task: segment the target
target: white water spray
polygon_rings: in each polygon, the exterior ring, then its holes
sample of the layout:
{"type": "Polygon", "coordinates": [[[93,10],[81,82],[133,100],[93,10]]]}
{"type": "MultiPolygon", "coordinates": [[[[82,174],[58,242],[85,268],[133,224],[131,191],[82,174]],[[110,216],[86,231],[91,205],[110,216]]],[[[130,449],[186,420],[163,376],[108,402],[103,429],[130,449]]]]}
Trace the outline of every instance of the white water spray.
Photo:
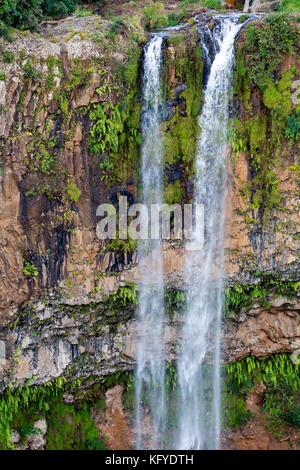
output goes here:
{"type": "MultiPolygon", "coordinates": [[[[220,368],[219,363],[223,281],[223,251],[226,171],[226,142],[228,122],[228,106],[234,60],[234,40],[242,25],[238,23],[238,16],[226,17],[217,17],[217,24],[212,31],[206,26],[200,33],[205,64],[207,71],[205,94],[203,107],[199,120],[201,131],[196,158],[195,194],[194,202],[205,205],[205,243],[201,252],[186,252],[185,265],[185,274],[187,305],[180,356],[178,360],[179,398],[180,414],[178,436],[174,446],[179,449],[218,449],[220,441],[220,368]]],[[[195,242],[202,235],[195,233],[195,242]]]]}
{"type": "MultiPolygon", "coordinates": [[[[157,448],[161,445],[160,440],[164,432],[165,414],[165,394],[164,390],[165,374],[163,326],[165,314],[164,307],[164,289],[162,265],[162,255],[161,240],[149,240],[139,243],[138,250],[140,258],[141,281],[139,286],[140,296],[138,319],[137,345],[136,396],[136,412],[137,428],[136,447],[139,449],[143,447],[142,425],[144,417],[142,411],[148,410],[151,416],[152,430],[151,448],[157,448]]],[[[142,201],[149,209],[151,204],[162,202],[162,171],[163,147],[160,123],[161,119],[162,95],[161,83],[162,49],[163,37],[155,34],[144,48],[142,111],[141,125],[142,129],[142,158],[141,167],[142,189],[142,201]]]]}

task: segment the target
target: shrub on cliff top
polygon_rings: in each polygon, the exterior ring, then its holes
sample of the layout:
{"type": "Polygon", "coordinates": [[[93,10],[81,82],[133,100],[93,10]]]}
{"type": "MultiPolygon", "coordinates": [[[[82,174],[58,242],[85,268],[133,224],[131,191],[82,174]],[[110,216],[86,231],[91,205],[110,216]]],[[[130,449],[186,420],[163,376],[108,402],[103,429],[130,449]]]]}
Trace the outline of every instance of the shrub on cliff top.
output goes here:
{"type": "Polygon", "coordinates": [[[250,79],[262,89],[266,87],[273,74],[275,67],[280,63],[283,53],[292,53],[297,43],[297,34],[293,29],[287,16],[275,14],[270,16],[264,21],[263,25],[259,25],[250,23],[247,29],[247,39],[245,47],[248,53],[248,60],[247,67],[249,71],[250,79]]]}
{"type": "Polygon", "coordinates": [[[38,22],[46,17],[63,17],[73,12],[78,4],[78,0],[30,0],[32,1],[24,0],[0,0],[0,35],[9,38],[8,27],[12,27],[24,30],[28,29],[32,31],[36,28],[38,22]]]}
{"type": "Polygon", "coordinates": [[[164,4],[160,2],[156,2],[148,6],[144,7],[143,12],[144,16],[145,26],[149,28],[150,29],[162,27],[167,25],[168,23],[168,18],[164,10],[164,4]]]}
{"type": "Polygon", "coordinates": [[[204,7],[211,9],[221,9],[222,6],[220,0],[204,0],[203,3],[204,7]]]}
{"type": "Polygon", "coordinates": [[[300,8],[300,0],[282,0],[281,3],[279,11],[298,12],[299,12],[300,8]]]}

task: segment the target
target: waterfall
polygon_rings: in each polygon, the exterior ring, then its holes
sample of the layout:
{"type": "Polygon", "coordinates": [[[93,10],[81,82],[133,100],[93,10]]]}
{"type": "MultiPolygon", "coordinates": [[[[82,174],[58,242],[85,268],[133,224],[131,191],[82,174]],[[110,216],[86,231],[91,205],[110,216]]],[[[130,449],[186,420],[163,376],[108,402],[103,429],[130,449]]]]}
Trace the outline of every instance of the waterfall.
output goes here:
{"type": "MultiPolygon", "coordinates": [[[[143,415],[143,411],[147,411],[151,421],[152,433],[152,440],[148,445],[153,448],[160,446],[160,436],[164,434],[165,412],[165,395],[164,391],[165,373],[165,360],[163,330],[165,313],[164,308],[164,289],[162,265],[162,253],[161,240],[140,240],[138,247],[141,274],[137,335],[137,364],[135,381],[136,395],[136,416],[137,428],[136,447],[141,449],[144,445],[142,435],[142,422],[148,417],[143,415]]],[[[163,145],[161,131],[162,88],[161,83],[162,53],[163,35],[155,34],[144,48],[142,107],[141,123],[142,135],[141,181],[142,185],[142,201],[148,208],[150,214],[150,204],[160,204],[162,200],[162,175],[163,145]]]]}
{"type": "MultiPolygon", "coordinates": [[[[204,70],[208,71],[206,76],[204,103],[199,119],[199,125],[201,130],[196,158],[196,171],[194,191],[194,202],[205,205],[205,242],[201,251],[186,251],[184,277],[185,275],[187,308],[182,334],[181,350],[178,361],[179,399],[180,413],[178,431],[175,447],[179,449],[206,449],[219,448],[221,422],[220,415],[220,338],[222,307],[223,277],[223,251],[226,169],[226,150],[228,119],[228,105],[234,61],[234,39],[242,25],[238,23],[239,16],[215,16],[216,24],[212,31],[206,26],[201,26],[200,35],[203,50],[204,70]]],[[[194,238],[196,242],[202,234],[195,233],[194,238]]]]}

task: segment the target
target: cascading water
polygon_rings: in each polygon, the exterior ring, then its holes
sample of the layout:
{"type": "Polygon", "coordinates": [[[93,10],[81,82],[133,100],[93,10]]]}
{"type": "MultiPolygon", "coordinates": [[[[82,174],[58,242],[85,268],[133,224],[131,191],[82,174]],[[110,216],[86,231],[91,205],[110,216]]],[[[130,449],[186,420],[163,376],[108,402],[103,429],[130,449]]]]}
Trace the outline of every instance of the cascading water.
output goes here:
{"type": "MultiPolygon", "coordinates": [[[[136,411],[137,429],[136,448],[142,448],[142,424],[143,420],[142,411],[148,408],[151,414],[152,427],[153,429],[151,447],[156,449],[160,444],[160,437],[164,433],[165,413],[165,395],[164,390],[165,374],[163,326],[165,314],[164,307],[164,288],[162,266],[162,252],[160,240],[145,240],[139,242],[138,249],[140,259],[141,280],[139,288],[140,294],[138,321],[137,365],[135,382],[136,390],[136,411]]],[[[151,204],[160,204],[162,200],[162,158],[163,154],[161,128],[162,91],[161,86],[162,51],[163,35],[154,35],[144,49],[142,108],[141,126],[143,139],[142,146],[141,176],[142,182],[142,201],[148,208],[149,215],[151,204]]]]}
{"type": "MultiPolygon", "coordinates": [[[[228,119],[228,105],[234,60],[234,42],[236,35],[242,26],[238,21],[239,16],[220,16],[215,18],[217,24],[211,31],[206,25],[200,32],[203,52],[204,68],[207,72],[204,102],[199,121],[201,131],[196,158],[196,170],[194,202],[205,205],[205,241],[201,252],[186,251],[185,264],[185,273],[187,308],[182,334],[182,341],[178,364],[179,396],[179,416],[178,436],[174,446],[179,449],[200,449],[219,448],[220,432],[220,372],[219,363],[223,281],[223,251],[226,171],[226,150],[228,119]]],[[[194,241],[200,241],[201,233],[194,233],[194,241]]]]}

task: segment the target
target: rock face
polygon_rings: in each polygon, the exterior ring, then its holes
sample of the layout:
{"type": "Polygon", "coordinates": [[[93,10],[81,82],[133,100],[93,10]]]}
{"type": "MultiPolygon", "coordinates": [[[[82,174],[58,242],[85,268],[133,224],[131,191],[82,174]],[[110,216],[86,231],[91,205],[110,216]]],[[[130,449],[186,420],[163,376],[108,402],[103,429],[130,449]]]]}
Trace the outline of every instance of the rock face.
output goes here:
{"type": "Polygon", "coordinates": [[[250,7],[250,3],[249,0],[246,0],[244,4],[244,12],[247,13],[267,12],[274,11],[278,10],[280,7],[280,0],[267,1],[261,0],[254,0],[250,7]]]}
{"type": "Polygon", "coordinates": [[[262,416],[260,411],[263,400],[263,394],[265,390],[263,383],[262,383],[255,386],[248,396],[246,402],[247,409],[251,412],[252,416],[249,422],[236,432],[224,432],[222,439],[222,448],[232,450],[298,450],[299,442],[299,433],[294,429],[292,427],[286,426],[282,435],[279,439],[275,438],[273,433],[268,428],[268,422],[265,416],[262,416]]]}
{"type": "MultiPolygon", "coordinates": [[[[142,52],[146,37],[139,25],[123,25],[118,34],[118,45],[110,41],[110,23],[95,17],[62,21],[42,28],[40,35],[22,34],[11,44],[0,39],[2,48],[14,53],[15,61],[2,64],[6,80],[0,80],[0,296],[0,363],[1,391],[10,383],[21,385],[30,377],[32,384],[41,384],[61,375],[70,377],[105,376],[120,370],[131,370],[134,366],[136,349],[135,302],[118,296],[139,282],[139,262],[133,248],[128,245],[109,246],[96,237],[96,207],[104,201],[116,202],[119,194],[127,195],[132,202],[137,200],[139,140],[139,82],[142,52]],[[109,142],[96,126],[102,124],[107,132],[112,121],[119,123],[109,142]],[[120,103],[125,115],[113,114],[120,103]],[[92,149],[95,140],[104,144],[92,149]],[[132,136],[125,141],[121,134],[132,136]]],[[[239,149],[233,159],[232,149],[228,148],[225,281],[228,287],[259,283],[265,274],[294,282],[299,281],[299,205],[298,150],[296,144],[289,148],[286,140],[282,143],[280,161],[274,168],[281,200],[280,205],[266,221],[262,219],[259,207],[250,207],[244,192],[253,176],[247,150],[239,149]]],[[[192,171],[198,128],[197,117],[201,104],[202,67],[198,33],[190,26],[180,40],[170,38],[165,45],[165,78],[167,90],[164,127],[166,134],[165,186],[170,202],[187,202],[193,197],[192,171]]],[[[258,299],[249,307],[241,308],[237,315],[225,321],[223,344],[223,361],[234,361],[248,355],[267,356],[281,351],[292,352],[300,349],[299,288],[292,299],[270,292],[266,303],[258,299]]],[[[107,434],[113,448],[127,448],[132,445],[126,417],[120,403],[121,389],[116,387],[107,392],[107,402],[112,404],[98,423],[102,433],[107,434]]],[[[175,291],[184,289],[182,277],[184,254],[180,243],[170,240],[164,244],[164,271],[167,289],[175,291]]],[[[168,360],[175,361],[183,317],[175,306],[172,317],[166,326],[168,360]]],[[[300,70],[296,55],[285,54],[276,72],[279,77],[294,66],[294,78],[300,80],[300,70]]],[[[261,92],[254,85],[249,95],[254,116],[266,111],[261,92]]],[[[234,96],[231,113],[243,122],[250,118],[239,93],[234,96]]],[[[248,436],[229,437],[237,448],[250,446],[248,436]]],[[[237,47],[244,55],[242,37],[237,47]]]]}
{"type": "MultiPolygon", "coordinates": [[[[1,333],[7,352],[7,359],[2,362],[2,390],[11,379],[20,384],[32,376],[31,383],[41,384],[65,373],[71,377],[104,376],[123,370],[130,370],[134,368],[136,351],[136,327],[135,312],[137,307],[131,305],[123,306],[117,303],[111,304],[107,301],[84,305],[68,305],[56,303],[53,298],[52,303],[43,304],[41,301],[31,304],[30,309],[18,313],[1,333]]],[[[222,348],[223,362],[232,362],[249,355],[263,357],[284,351],[292,353],[300,350],[300,326],[299,322],[300,296],[292,300],[270,294],[267,307],[258,299],[251,307],[245,308],[227,323],[223,331],[222,348]]],[[[172,317],[165,326],[165,337],[167,360],[171,362],[176,359],[179,349],[179,343],[184,316],[180,311],[172,311],[172,317]]]]}
{"type": "Polygon", "coordinates": [[[122,397],[123,389],[121,385],[117,385],[106,392],[105,399],[107,408],[101,413],[96,415],[94,419],[101,435],[105,437],[105,442],[109,447],[110,449],[119,450],[127,450],[134,447],[134,439],[133,432],[129,425],[129,418],[124,410],[124,405],[122,401],[122,397]]]}
{"type": "Polygon", "coordinates": [[[299,315],[300,303],[298,298],[291,300],[283,297],[275,298],[269,298],[269,308],[263,307],[259,303],[255,304],[248,310],[244,309],[236,319],[235,324],[228,327],[224,340],[224,350],[229,352],[229,360],[233,361],[245,356],[250,355],[257,357],[262,357],[285,351],[292,352],[300,350],[300,328],[299,315]]]}

